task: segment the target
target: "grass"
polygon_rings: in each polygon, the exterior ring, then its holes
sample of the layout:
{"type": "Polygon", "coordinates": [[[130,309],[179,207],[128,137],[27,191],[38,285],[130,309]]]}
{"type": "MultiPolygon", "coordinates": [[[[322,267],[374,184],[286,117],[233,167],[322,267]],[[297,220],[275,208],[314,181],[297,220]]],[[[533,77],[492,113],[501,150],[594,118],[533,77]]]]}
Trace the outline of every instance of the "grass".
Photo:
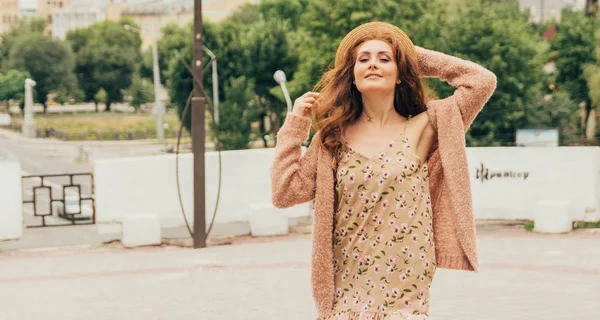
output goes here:
{"type": "MultiPolygon", "coordinates": [[[[135,115],[113,114],[102,117],[101,115],[95,114],[91,116],[84,115],[74,116],[68,116],[36,117],[36,125],[44,137],[47,131],[54,129],[57,137],[67,140],[113,140],[144,139],[156,137],[156,118],[151,115],[135,115]]],[[[163,117],[163,123],[168,126],[165,130],[165,137],[170,138],[176,137],[180,124],[178,117],[174,113],[169,113],[163,117]]],[[[20,127],[22,124],[22,119],[13,119],[13,127],[20,127]]],[[[186,137],[190,135],[184,130],[183,136],[186,137]]]]}
{"type": "MultiPolygon", "coordinates": [[[[600,221],[592,222],[588,222],[576,221],[578,222],[574,222],[573,227],[575,229],[587,229],[600,228],[600,221]]],[[[532,231],[534,228],[534,221],[525,221],[524,228],[525,230],[532,231]]]]}
{"type": "Polygon", "coordinates": [[[597,222],[575,222],[574,227],[575,229],[594,228],[600,228],[600,221],[595,221],[597,222]]]}
{"type": "Polygon", "coordinates": [[[524,225],[524,229],[528,231],[532,231],[534,228],[534,221],[526,221],[524,225]]]}

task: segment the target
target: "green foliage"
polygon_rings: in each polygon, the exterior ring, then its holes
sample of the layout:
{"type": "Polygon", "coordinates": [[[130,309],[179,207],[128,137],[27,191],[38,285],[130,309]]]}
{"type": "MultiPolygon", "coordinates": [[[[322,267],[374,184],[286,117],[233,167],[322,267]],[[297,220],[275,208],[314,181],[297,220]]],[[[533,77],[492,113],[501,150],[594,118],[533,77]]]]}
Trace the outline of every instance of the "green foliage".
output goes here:
{"type": "Polygon", "coordinates": [[[600,110],[600,28],[598,28],[595,33],[595,42],[596,46],[595,51],[595,63],[592,63],[586,66],[584,70],[584,78],[586,79],[589,90],[589,95],[592,108],[595,108],[596,110],[600,110]]]}
{"type": "Polygon", "coordinates": [[[578,101],[589,101],[589,89],[584,74],[585,65],[594,62],[594,55],[593,57],[594,45],[592,24],[591,18],[586,16],[584,12],[565,10],[562,13],[562,21],[558,29],[556,37],[552,40],[551,45],[557,57],[556,63],[557,71],[557,85],[567,91],[573,100],[578,101]]]}
{"type": "Polygon", "coordinates": [[[134,75],[131,86],[125,90],[125,95],[130,105],[137,109],[138,109],[144,104],[154,100],[154,94],[153,83],[147,79],[142,78],[138,75],[134,75]]]}
{"type": "Polygon", "coordinates": [[[104,88],[100,88],[100,89],[94,96],[94,100],[98,103],[106,103],[107,99],[107,93],[105,89],[104,88]]]}
{"type": "Polygon", "coordinates": [[[31,77],[27,71],[23,71],[12,70],[5,74],[0,74],[0,101],[17,100],[23,100],[24,96],[24,83],[26,79],[31,77]]]}
{"type": "MultiPolygon", "coordinates": [[[[249,27],[247,31],[243,34],[241,44],[244,51],[244,76],[253,78],[255,86],[255,91],[259,98],[259,103],[257,107],[262,110],[258,114],[266,115],[271,113],[274,117],[273,130],[269,133],[273,134],[279,130],[285,110],[287,110],[285,102],[279,99],[271,94],[271,89],[277,86],[273,78],[274,73],[278,70],[284,71],[289,79],[293,77],[298,64],[298,57],[293,36],[287,22],[283,21],[267,20],[262,20],[249,27]]],[[[261,132],[262,135],[268,132],[261,132]]]]}
{"type": "Polygon", "coordinates": [[[587,85],[589,89],[589,94],[590,100],[592,107],[596,109],[596,110],[600,109],[600,63],[597,65],[593,65],[591,64],[586,67],[584,71],[585,78],[587,82],[587,85]]]}
{"type": "MultiPolygon", "coordinates": [[[[277,0],[262,0],[259,6],[256,6],[257,11],[264,19],[279,21],[286,21],[293,30],[297,30],[300,25],[300,20],[301,16],[308,4],[309,0],[289,0],[285,1],[277,0]]],[[[258,22],[258,14],[252,22],[253,23],[258,22]]]]}
{"type": "Polygon", "coordinates": [[[123,88],[128,88],[132,83],[133,75],[138,71],[141,58],[140,50],[141,42],[139,34],[123,28],[125,24],[136,26],[133,22],[124,19],[118,23],[110,21],[100,22],[89,27],[70,31],[67,35],[67,39],[71,44],[77,57],[76,73],[86,98],[92,100],[100,88],[105,88],[107,95],[106,110],[110,112],[110,105],[114,102],[123,102],[123,88]]]}
{"type": "Polygon", "coordinates": [[[78,89],[73,90],[73,89],[70,90],[64,87],[61,87],[55,91],[56,96],[52,99],[62,105],[78,102],[83,102],[85,96],[82,90],[78,89]]]}
{"type": "Polygon", "coordinates": [[[259,17],[259,10],[258,5],[250,3],[246,3],[235,9],[233,12],[226,20],[234,24],[245,25],[249,25],[258,21],[259,17]]]}
{"type": "MultiPolygon", "coordinates": [[[[585,80],[582,68],[572,70],[576,64],[590,64],[590,59],[584,57],[584,46],[578,44],[578,37],[585,38],[581,33],[570,40],[568,35],[557,36],[551,48],[541,37],[549,24],[530,24],[526,13],[521,11],[517,1],[454,0],[404,0],[263,0],[257,5],[250,4],[239,8],[227,19],[217,24],[207,23],[204,27],[204,44],[217,55],[221,106],[221,121],[226,121],[227,107],[235,115],[234,120],[240,121],[242,112],[248,121],[260,123],[258,135],[273,134],[278,130],[286,111],[285,100],[278,85],[272,80],[275,70],[284,70],[288,80],[287,86],[293,99],[313,88],[322,75],[332,64],[338,44],[349,31],[360,24],[376,20],[390,22],[402,28],[417,45],[471,60],[493,71],[498,77],[498,87],[494,95],[473,124],[466,140],[471,146],[514,145],[516,130],[520,128],[559,128],[563,145],[577,142],[581,129],[577,127],[577,100],[573,94],[578,88],[567,89],[567,79],[577,76],[585,80]],[[557,55],[558,74],[546,74],[542,68],[557,55]],[[270,131],[266,132],[263,120],[267,115],[275,120],[270,131]],[[243,96],[249,99],[244,114],[240,108],[243,96]],[[563,90],[551,91],[549,85],[556,83],[563,90]],[[569,61],[559,61],[566,56],[574,57],[569,61]],[[242,93],[240,86],[249,86],[242,93]]],[[[192,56],[192,39],[191,26],[182,27],[170,26],[164,29],[165,36],[158,43],[161,82],[167,83],[172,104],[178,107],[180,116],[192,89],[191,76],[181,62],[179,56],[191,64],[192,56]]],[[[440,98],[453,94],[454,89],[444,83],[435,80],[428,83],[440,98]]],[[[573,26],[584,30],[583,22],[576,23],[568,14],[558,33],[573,26]]],[[[203,82],[208,97],[212,98],[211,68],[207,68],[203,82]]],[[[142,74],[151,75],[151,55],[146,53],[142,74]]],[[[232,140],[241,139],[238,132],[247,132],[241,128],[230,136],[232,140]]],[[[233,123],[221,129],[231,133],[233,123]]],[[[230,143],[244,148],[246,143],[230,143]]],[[[208,56],[204,54],[204,63],[208,63],[208,56]]],[[[190,129],[189,117],[184,121],[190,129]]]]}
{"type": "Polygon", "coordinates": [[[19,38],[32,34],[37,34],[41,35],[46,27],[47,23],[46,19],[40,18],[33,18],[29,23],[25,23],[22,21],[15,25],[7,32],[1,35],[0,40],[0,72],[4,71],[5,72],[9,70],[7,64],[11,48],[21,39],[19,38]]]}
{"type": "Polygon", "coordinates": [[[34,87],[36,95],[41,102],[45,102],[48,94],[55,90],[63,88],[70,91],[77,89],[77,80],[73,72],[75,65],[75,57],[70,47],[66,43],[40,34],[31,33],[19,38],[19,39],[10,50],[8,67],[11,69],[27,71],[38,84],[34,87]]]}
{"type": "MultiPolygon", "coordinates": [[[[182,28],[175,24],[169,24],[162,29],[162,38],[157,42],[158,60],[160,75],[160,80],[163,85],[167,84],[169,61],[180,51],[186,48],[192,48],[188,45],[192,42],[192,26],[190,25],[182,28]]],[[[142,77],[149,78],[153,78],[153,69],[152,48],[150,47],[144,52],[143,59],[143,63],[141,73],[142,77]]]]}
{"type": "Polygon", "coordinates": [[[559,129],[560,145],[567,145],[578,144],[582,133],[578,125],[579,120],[578,113],[579,108],[577,103],[570,99],[568,93],[558,91],[549,95],[537,102],[530,105],[527,109],[523,124],[524,127],[538,129],[559,129]]]}
{"type": "MultiPolygon", "coordinates": [[[[213,51],[217,57],[219,65],[219,84],[221,97],[226,99],[227,91],[226,85],[229,80],[244,76],[248,79],[253,79],[254,91],[259,97],[260,102],[256,107],[261,109],[263,114],[269,109],[279,115],[285,107],[284,103],[271,94],[270,90],[277,85],[273,79],[274,72],[280,69],[285,71],[290,77],[296,68],[297,59],[294,53],[294,48],[291,44],[290,31],[286,22],[260,20],[260,21],[248,27],[228,22],[219,25],[205,24],[203,31],[204,33],[205,45],[213,51]]],[[[178,106],[180,116],[193,86],[190,74],[176,54],[170,61],[168,76],[169,94],[173,103],[178,106]]],[[[185,42],[181,53],[186,61],[191,61],[192,57],[191,42],[185,42]]],[[[204,79],[204,87],[207,92],[208,96],[212,98],[212,78],[207,75],[204,79]]],[[[189,117],[184,120],[186,128],[191,129],[189,117]]],[[[204,59],[208,61],[206,54],[204,59]]]]}
{"type": "MultiPolygon", "coordinates": [[[[255,117],[254,113],[256,110],[256,98],[254,94],[254,85],[244,77],[234,78],[225,88],[226,96],[225,101],[219,105],[219,114],[220,122],[218,126],[219,130],[219,136],[223,150],[227,150],[244,149],[248,148],[251,136],[251,123],[255,117]]],[[[213,126],[211,121],[211,128],[213,126]]]]}
{"type": "Polygon", "coordinates": [[[574,223],[574,229],[585,229],[600,228],[600,221],[590,222],[580,221],[578,221],[574,223]]]}
{"type": "MultiPolygon", "coordinates": [[[[495,93],[475,120],[467,137],[467,143],[473,146],[508,145],[514,143],[516,130],[527,124],[525,115],[532,104],[542,99],[542,87],[548,81],[543,71],[543,66],[547,58],[545,54],[547,48],[543,43],[540,35],[529,33],[527,18],[519,9],[518,4],[485,4],[473,3],[460,12],[460,19],[452,20],[444,29],[440,51],[479,63],[496,74],[498,83],[495,93]]],[[[442,98],[451,95],[455,89],[439,82],[430,82],[442,98]]]]}

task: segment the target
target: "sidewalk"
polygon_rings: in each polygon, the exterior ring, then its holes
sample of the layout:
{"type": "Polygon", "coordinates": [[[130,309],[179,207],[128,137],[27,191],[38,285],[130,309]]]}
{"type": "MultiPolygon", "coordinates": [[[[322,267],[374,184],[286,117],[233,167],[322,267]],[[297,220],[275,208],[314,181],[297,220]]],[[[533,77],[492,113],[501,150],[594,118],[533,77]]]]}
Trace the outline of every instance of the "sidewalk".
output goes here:
{"type": "MultiPolygon", "coordinates": [[[[17,251],[0,255],[0,318],[4,320],[54,320],[101,320],[185,320],[192,319],[225,320],[283,319],[296,320],[314,319],[315,315],[310,286],[310,235],[293,235],[285,237],[235,240],[232,245],[211,247],[197,250],[178,247],[151,247],[130,250],[106,247],[34,251],[17,251]]],[[[430,320],[572,320],[598,320],[598,302],[600,283],[600,234],[584,231],[563,235],[542,235],[516,230],[479,231],[478,244],[481,272],[473,273],[438,269],[433,283],[430,320]]]]}
{"type": "MultiPolygon", "coordinates": [[[[49,249],[75,246],[80,247],[100,247],[104,244],[119,241],[122,237],[122,230],[120,224],[98,224],[94,225],[61,226],[57,227],[27,228],[23,228],[23,235],[21,239],[8,241],[4,242],[0,242],[0,256],[4,253],[8,253],[12,251],[39,249],[49,249]]],[[[243,234],[249,232],[249,226],[245,223],[229,223],[227,224],[216,224],[211,232],[211,239],[217,240],[227,238],[233,234],[243,234]]],[[[166,243],[170,243],[174,241],[189,243],[191,238],[186,227],[162,228],[162,237],[166,243]]]]}

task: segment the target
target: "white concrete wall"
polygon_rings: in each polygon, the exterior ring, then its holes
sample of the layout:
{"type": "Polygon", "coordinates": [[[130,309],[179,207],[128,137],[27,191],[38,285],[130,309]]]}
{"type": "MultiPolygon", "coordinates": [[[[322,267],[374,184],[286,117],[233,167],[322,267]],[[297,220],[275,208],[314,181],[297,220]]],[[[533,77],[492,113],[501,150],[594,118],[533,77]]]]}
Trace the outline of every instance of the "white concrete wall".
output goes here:
{"type": "Polygon", "coordinates": [[[596,215],[599,207],[599,186],[600,178],[599,155],[600,147],[578,147],[538,148],[534,147],[516,148],[497,147],[499,148],[469,148],[467,153],[473,194],[474,214],[476,219],[533,219],[536,202],[541,201],[571,201],[573,206],[572,215],[573,220],[584,220],[586,211],[589,217],[596,215]],[[483,168],[488,170],[488,179],[483,178],[477,173],[483,168]],[[503,173],[502,177],[492,177],[492,173],[503,173]],[[514,176],[505,176],[505,172],[514,176]]]}
{"type": "MultiPolygon", "coordinates": [[[[96,199],[96,213],[98,222],[122,222],[123,218],[129,214],[150,213],[157,214],[163,226],[180,226],[184,225],[178,198],[175,174],[175,155],[154,156],[94,161],[94,168],[96,199]]],[[[249,211],[252,205],[263,204],[270,204],[270,176],[269,171],[274,155],[274,149],[259,149],[255,150],[226,151],[222,153],[222,186],[220,202],[215,223],[249,222],[249,211]]],[[[212,218],[217,193],[218,171],[218,154],[210,151],[206,156],[206,214],[207,226],[212,218]]],[[[192,154],[180,155],[180,180],[184,207],[189,221],[193,222],[193,200],[192,195],[193,187],[192,154]]],[[[309,204],[303,204],[283,211],[291,218],[310,216],[309,204]]]]}
{"type": "Polygon", "coordinates": [[[22,194],[21,183],[21,170],[19,162],[13,159],[0,157],[0,241],[5,240],[18,239],[22,236],[23,226],[22,194]]]}
{"type": "MultiPolygon", "coordinates": [[[[537,201],[571,201],[573,220],[585,220],[590,217],[597,217],[599,205],[600,179],[600,148],[595,147],[525,148],[468,148],[467,153],[473,194],[474,214],[476,219],[533,219],[537,201]],[[487,180],[476,173],[483,167],[487,172],[487,180]],[[503,177],[495,176],[500,171],[503,177]]],[[[184,224],[179,206],[175,178],[175,155],[155,156],[94,161],[94,169],[96,188],[97,221],[101,222],[122,221],[127,214],[150,213],[158,214],[164,226],[180,226],[184,224]]],[[[274,148],[223,152],[222,191],[216,223],[249,222],[249,211],[252,205],[270,204],[270,179],[269,170],[274,154],[274,148]]],[[[180,177],[184,207],[190,221],[193,221],[192,176],[192,155],[186,154],[180,156],[180,177]]],[[[206,153],[206,199],[207,223],[212,218],[217,190],[217,153],[206,153]]],[[[311,214],[307,204],[284,210],[289,217],[302,217],[311,214]]]]}

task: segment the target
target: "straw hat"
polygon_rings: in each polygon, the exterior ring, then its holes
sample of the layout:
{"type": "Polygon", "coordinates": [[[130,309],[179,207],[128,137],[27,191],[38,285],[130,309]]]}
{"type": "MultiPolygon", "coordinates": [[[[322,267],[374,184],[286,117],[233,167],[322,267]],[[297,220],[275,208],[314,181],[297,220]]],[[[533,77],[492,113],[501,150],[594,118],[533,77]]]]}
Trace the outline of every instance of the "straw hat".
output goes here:
{"type": "Polygon", "coordinates": [[[389,23],[381,22],[370,22],[358,26],[346,35],[341,42],[337,50],[335,61],[335,66],[338,67],[342,64],[347,54],[351,54],[350,49],[355,46],[357,41],[360,41],[366,37],[391,37],[395,39],[399,45],[401,50],[413,58],[416,63],[417,59],[417,52],[415,46],[407,35],[399,28],[389,23]]]}

